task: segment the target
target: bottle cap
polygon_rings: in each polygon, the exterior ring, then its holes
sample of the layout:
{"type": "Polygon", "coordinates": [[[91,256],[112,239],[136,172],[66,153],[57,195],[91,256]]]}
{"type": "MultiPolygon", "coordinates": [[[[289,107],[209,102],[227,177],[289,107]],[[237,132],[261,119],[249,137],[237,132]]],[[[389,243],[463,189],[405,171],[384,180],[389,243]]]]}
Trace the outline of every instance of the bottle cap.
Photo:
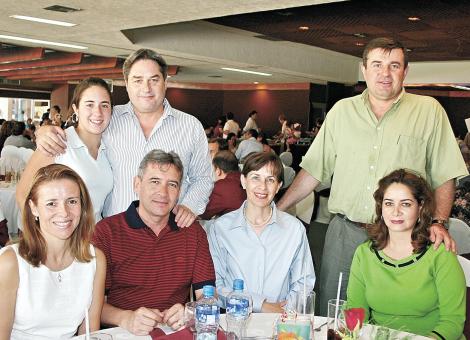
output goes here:
{"type": "Polygon", "coordinates": [[[209,285],[205,285],[204,287],[203,285],[203,295],[207,297],[211,297],[214,296],[214,286],[209,285]]]}
{"type": "Polygon", "coordinates": [[[238,290],[243,291],[244,287],[244,281],[241,279],[235,279],[233,282],[233,290],[238,290]]]}

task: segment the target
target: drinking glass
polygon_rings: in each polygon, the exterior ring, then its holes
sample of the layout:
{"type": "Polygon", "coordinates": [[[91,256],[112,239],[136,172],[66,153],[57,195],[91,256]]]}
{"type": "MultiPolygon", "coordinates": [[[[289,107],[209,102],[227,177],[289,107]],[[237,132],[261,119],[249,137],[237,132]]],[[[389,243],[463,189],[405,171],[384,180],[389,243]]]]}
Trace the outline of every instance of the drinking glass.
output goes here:
{"type": "Polygon", "coordinates": [[[185,327],[189,329],[192,333],[195,333],[196,329],[195,328],[195,313],[196,303],[194,300],[193,302],[189,302],[185,304],[184,313],[183,319],[185,327]]]}
{"type": "Polygon", "coordinates": [[[328,310],[327,327],[328,331],[327,336],[327,340],[335,340],[342,339],[340,335],[338,334],[338,330],[344,333],[346,327],[343,310],[345,309],[346,305],[346,300],[338,300],[338,308],[336,308],[337,303],[337,299],[330,299],[328,302],[328,310]],[[335,322],[335,316],[337,321],[335,322]]]}
{"type": "Polygon", "coordinates": [[[316,293],[312,290],[310,291],[305,291],[305,295],[303,291],[298,291],[293,301],[288,304],[288,308],[291,307],[291,310],[295,310],[299,314],[303,314],[310,315],[314,316],[315,305],[316,293]]]}

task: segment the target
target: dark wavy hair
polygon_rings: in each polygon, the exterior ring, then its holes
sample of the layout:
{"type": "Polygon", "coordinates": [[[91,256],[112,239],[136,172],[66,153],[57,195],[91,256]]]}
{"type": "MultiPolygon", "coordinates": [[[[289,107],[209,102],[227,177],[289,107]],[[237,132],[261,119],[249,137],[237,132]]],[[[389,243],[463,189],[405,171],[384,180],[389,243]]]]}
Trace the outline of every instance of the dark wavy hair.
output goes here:
{"type": "Polygon", "coordinates": [[[433,193],[429,185],[424,178],[406,169],[400,169],[392,172],[380,180],[378,184],[378,188],[374,193],[376,216],[375,222],[367,228],[369,237],[372,243],[371,246],[374,249],[381,250],[387,245],[389,238],[388,228],[385,223],[382,217],[382,206],[385,192],[391,184],[396,183],[405,185],[409,189],[421,208],[419,213],[417,222],[412,230],[411,241],[415,253],[421,252],[430,244],[428,228],[431,224],[434,207],[434,202],[433,193]]]}
{"type": "Polygon", "coordinates": [[[87,189],[81,177],[74,171],[65,165],[57,164],[51,164],[38,170],[35,176],[23,208],[23,222],[22,235],[19,242],[19,253],[27,262],[36,267],[45,263],[47,256],[47,243],[40,230],[40,221],[35,218],[29,203],[31,201],[37,204],[38,200],[39,188],[45,185],[55,185],[58,180],[66,179],[76,183],[79,188],[80,194],[81,208],[80,219],[78,225],[68,240],[68,246],[73,257],[80,262],[89,262],[93,257],[90,251],[89,245],[95,224],[92,202],[87,189]]]}

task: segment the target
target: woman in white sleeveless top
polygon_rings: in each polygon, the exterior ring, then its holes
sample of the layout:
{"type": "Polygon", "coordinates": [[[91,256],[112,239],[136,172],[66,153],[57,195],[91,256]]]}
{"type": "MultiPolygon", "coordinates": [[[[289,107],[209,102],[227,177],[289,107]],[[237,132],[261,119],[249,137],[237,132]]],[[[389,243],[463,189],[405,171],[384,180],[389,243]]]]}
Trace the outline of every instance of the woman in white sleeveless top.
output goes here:
{"type": "Polygon", "coordinates": [[[111,167],[105,153],[105,148],[101,141],[101,135],[109,124],[111,117],[111,93],[105,81],[99,78],[86,78],[75,88],[71,106],[74,111],[73,115],[78,118],[78,126],[65,129],[67,136],[67,147],[65,153],[54,158],[46,155],[39,150],[34,153],[27,165],[20,181],[17,186],[16,196],[19,206],[22,207],[33,176],[39,168],[54,163],[67,165],[79,174],[86,184],[92,200],[96,223],[102,219],[101,214],[107,195],[111,192],[113,185],[113,179],[111,167]]]}
{"type": "Polygon", "coordinates": [[[0,253],[0,339],[26,340],[45,339],[60,339],[73,337],[76,332],[82,335],[85,331],[85,314],[88,309],[91,331],[98,330],[100,325],[100,316],[104,298],[104,287],[106,264],[104,254],[89,243],[95,226],[90,198],[84,183],[80,177],[67,166],[55,164],[39,169],[36,175],[23,210],[23,232],[19,243],[3,248],[0,253]]]}

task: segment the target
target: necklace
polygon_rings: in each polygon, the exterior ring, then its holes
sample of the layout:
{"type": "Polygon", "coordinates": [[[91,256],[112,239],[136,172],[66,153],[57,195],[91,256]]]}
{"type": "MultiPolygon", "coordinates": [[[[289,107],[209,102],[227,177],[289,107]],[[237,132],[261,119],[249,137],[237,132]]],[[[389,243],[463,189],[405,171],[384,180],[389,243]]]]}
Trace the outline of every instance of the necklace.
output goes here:
{"type": "Polygon", "coordinates": [[[62,281],[62,275],[60,271],[57,276],[57,279],[60,284],[62,281]]]}
{"type": "Polygon", "coordinates": [[[258,224],[254,223],[247,217],[246,212],[246,208],[245,206],[243,213],[245,218],[253,228],[257,228],[265,226],[271,218],[273,213],[273,209],[271,208],[269,216],[264,220],[260,223],[258,224]]]}

